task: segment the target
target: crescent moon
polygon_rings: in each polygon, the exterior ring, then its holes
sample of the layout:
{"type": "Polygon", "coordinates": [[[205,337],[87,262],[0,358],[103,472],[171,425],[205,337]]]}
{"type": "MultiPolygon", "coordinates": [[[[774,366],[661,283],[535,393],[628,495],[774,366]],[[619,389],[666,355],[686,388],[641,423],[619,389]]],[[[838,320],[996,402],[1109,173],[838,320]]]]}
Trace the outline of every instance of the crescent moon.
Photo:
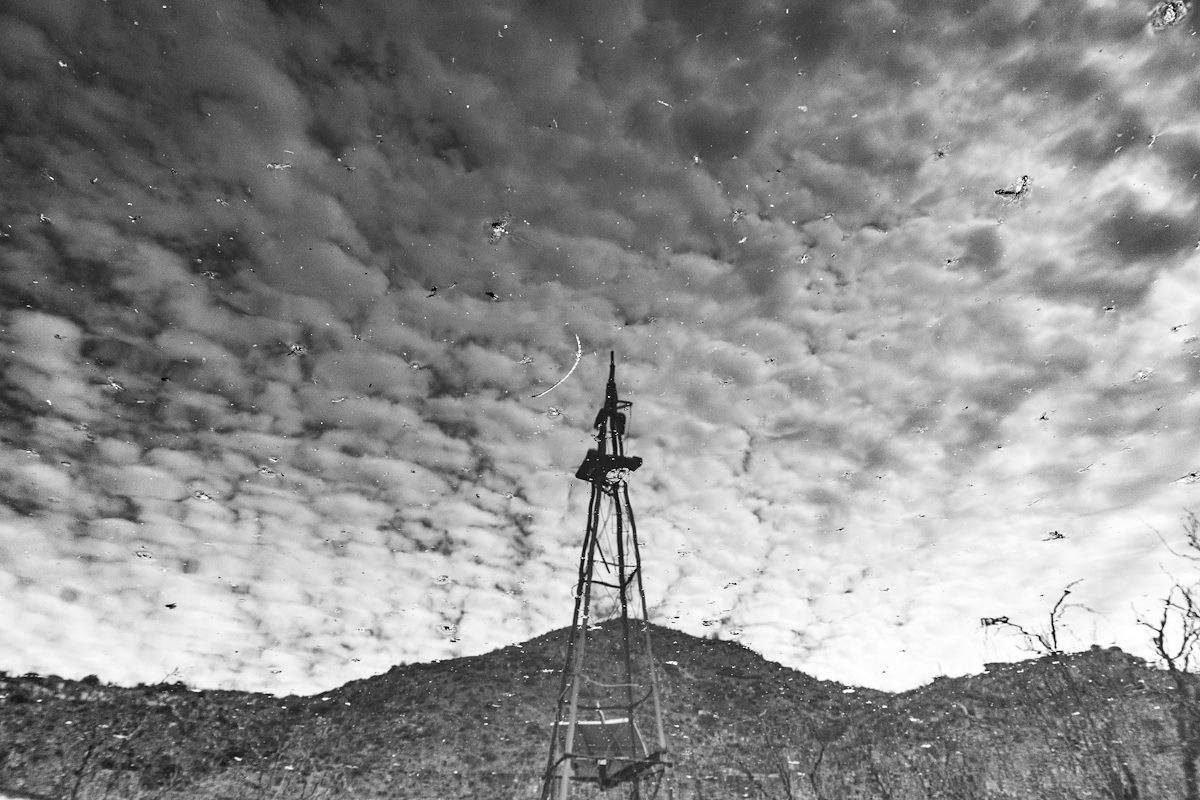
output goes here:
{"type": "Polygon", "coordinates": [[[582,348],[581,341],[578,334],[574,334],[577,341],[577,351],[574,363],[565,375],[557,382],[552,386],[545,390],[537,394],[531,396],[532,400],[545,395],[559,386],[572,374],[580,362],[582,354],[582,348]]]}

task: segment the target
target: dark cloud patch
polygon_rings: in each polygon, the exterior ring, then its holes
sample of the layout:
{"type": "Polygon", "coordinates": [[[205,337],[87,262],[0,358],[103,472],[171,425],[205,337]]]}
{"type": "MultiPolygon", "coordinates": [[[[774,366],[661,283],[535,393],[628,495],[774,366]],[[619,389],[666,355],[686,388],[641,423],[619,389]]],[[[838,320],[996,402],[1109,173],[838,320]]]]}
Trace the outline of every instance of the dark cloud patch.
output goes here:
{"type": "Polygon", "coordinates": [[[1115,4],[1098,4],[1084,7],[1039,5],[1028,19],[1029,30],[1036,30],[1039,36],[1045,36],[1052,40],[1073,40],[1085,45],[1101,40],[1126,43],[1140,40],[1145,30],[1145,8],[1137,5],[1115,4]]]}
{"type": "Polygon", "coordinates": [[[541,21],[545,27],[573,38],[580,38],[585,35],[600,39],[620,42],[626,40],[642,26],[642,4],[633,0],[618,0],[610,3],[598,4],[582,0],[525,0],[522,10],[532,19],[541,21]]]}
{"type": "MultiPolygon", "coordinates": [[[[1064,43],[1077,43],[1083,45],[1100,40],[1126,41],[1140,37],[1145,27],[1145,16],[1139,6],[1118,4],[1085,6],[1028,5],[997,0],[981,3],[970,0],[956,0],[937,6],[945,16],[942,21],[944,27],[956,32],[970,31],[974,40],[995,50],[1018,47],[1030,39],[1037,39],[1045,50],[1064,43]]],[[[917,0],[903,0],[900,5],[915,18],[928,17],[930,10],[917,0]]]]}
{"type": "Polygon", "coordinates": [[[764,0],[735,4],[724,3],[719,0],[701,0],[697,3],[686,0],[654,0],[647,5],[646,17],[651,20],[670,19],[686,36],[695,37],[701,35],[713,41],[717,47],[737,48],[761,43],[764,36],[775,35],[799,52],[808,44],[825,51],[844,29],[842,23],[852,11],[850,3],[836,8],[809,3],[794,9],[764,0]]]}
{"type": "Polygon", "coordinates": [[[1072,379],[1082,374],[1093,362],[1093,350],[1076,336],[1068,333],[1063,333],[1054,337],[1044,348],[1034,351],[1042,360],[1045,369],[1041,373],[1051,380],[1065,378],[1072,379]]]}
{"type": "Polygon", "coordinates": [[[1172,131],[1157,137],[1153,146],[1153,152],[1164,161],[1175,178],[1189,187],[1193,186],[1195,181],[1200,180],[1200,138],[1190,133],[1172,131]]]}
{"type": "Polygon", "coordinates": [[[1083,168],[1097,169],[1122,155],[1129,156],[1134,154],[1149,141],[1150,131],[1141,111],[1126,106],[1115,113],[1109,113],[1107,109],[1100,119],[1089,119],[1061,137],[1053,146],[1052,151],[1062,156],[1073,165],[1083,168]]]}
{"type": "Polygon", "coordinates": [[[1195,218],[1194,209],[1177,213],[1154,211],[1146,207],[1131,193],[1123,193],[1110,199],[1105,205],[1113,209],[1107,218],[1094,225],[1093,239],[1101,250],[1120,260],[1118,267],[1137,262],[1167,258],[1194,246],[1200,236],[1200,225],[1195,218]]]}
{"type": "Polygon", "coordinates": [[[271,13],[281,16],[293,15],[305,18],[314,18],[320,16],[323,10],[323,0],[263,0],[265,6],[271,13]]]}
{"type": "Polygon", "coordinates": [[[961,252],[958,263],[959,268],[967,268],[976,270],[990,279],[999,278],[1004,249],[999,228],[993,225],[975,227],[961,236],[958,243],[959,252],[961,252]]]}
{"type": "Polygon", "coordinates": [[[868,106],[877,104],[887,109],[887,113],[877,115],[857,113],[852,105],[845,110],[846,121],[821,131],[824,146],[820,149],[824,157],[840,163],[848,169],[863,171],[863,180],[881,182],[886,177],[889,183],[907,184],[912,178],[929,160],[928,148],[922,140],[927,135],[930,119],[924,111],[910,111],[899,114],[893,113],[897,107],[903,107],[904,103],[897,100],[895,88],[889,87],[871,99],[863,98],[868,106]]]}
{"type": "Polygon", "coordinates": [[[122,262],[130,255],[117,252],[115,232],[109,226],[71,218],[55,212],[56,223],[31,226],[18,238],[14,237],[15,249],[10,254],[14,268],[5,272],[6,279],[18,282],[17,291],[0,299],[0,306],[24,299],[20,304],[49,311],[75,322],[96,325],[113,324],[123,320],[134,323],[138,333],[152,332],[157,326],[151,314],[143,317],[128,313],[128,309],[137,305],[137,285],[123,280],[122,262]]]}
{"type": "Polygon", "coordinates": [[[992,50],[1003,50],[1017,46],[1028,31],[1028,22],[1022,8],[1018,4],[999,2],[991,2],[981,7],[971,3],[965,4],[976,7],[962,10],[963,15],[970,19],[970,23],[980,42],[992,50]]]}
{"type": "Polygon", "coordinates": [[[1117,271],[1094,259],[1081,254],[1070,262],[1064,259],[1043,259],[1031,265],[1024,284],[1041,296],[1055,301],[1078,304],[1098,310],[1110,306],[1122,309],[1134,308],[1143,302],[1150,290],[1158,267],[1144,263],[1129,265],[1117,271]]]}
{"type": "Polygon", "coordinates": [[[709,102],[702,101],[693,103],[674,117],[672,125],[681,155],[697,154],[705,159],[724,160],[743,154],[753,146],[759,135],[761,111],[754,106],[719,105],[709,102]]]}
{"type": "Polygon", "coordinates": [[[1098,67],[1080,64],[1080,53],[1072,48],[1064,46],[1051,50],[1035,49],[1027,52],[1002,71],[1007,77],[1009,85],[1020,91],[1037,90],[1046,90],[1055,102],[1075,105],[1092,103],[1107,90],[1108,83],[1103,71],[1098,67]]]}
{"type": "Polygon", "coordinates": [[[244,272],[253,270],[255,261],[253,248],[249,240],[239,234],[236,228],[224,231],[214,231],[202,239],[186,238],[167,234],[158,240],[165,249],[178,253],[195,275],[210,281],[227,281],[244,272]]]}

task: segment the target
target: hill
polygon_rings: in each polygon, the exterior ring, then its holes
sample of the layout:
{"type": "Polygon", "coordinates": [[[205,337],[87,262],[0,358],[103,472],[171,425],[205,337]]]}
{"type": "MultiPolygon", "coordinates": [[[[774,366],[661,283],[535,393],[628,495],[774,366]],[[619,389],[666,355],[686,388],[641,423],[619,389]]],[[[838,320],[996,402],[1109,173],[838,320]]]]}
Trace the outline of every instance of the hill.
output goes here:
{"type": "MultiPolygon", "coordinates": [[[[1185,748],[1178,733],[1196,682],[1186,675],[1187,686],[1115,648],[995,665],[982,675],[943,679],[897,695],[820,680],[765,660],[737,643],[703,639],[656,626],[652,632],[660,665],[673,767],[658,796],[678,800],[740,798],[893,798],[1114,798],[1185,798],[1185,748]]],[[[0,788],[72,800],[163,798],[404,798],[410,800],[537,797],[565,645],[564,630],[486,654],[429,664],[405,665],[318,695],[284,697],[226,691],[193,690],[179,683],[125,688],[47,676],[0,676],[0,788]]],[[[596,647],[613,646],[609,629],[595,632],[596,647]]]]}

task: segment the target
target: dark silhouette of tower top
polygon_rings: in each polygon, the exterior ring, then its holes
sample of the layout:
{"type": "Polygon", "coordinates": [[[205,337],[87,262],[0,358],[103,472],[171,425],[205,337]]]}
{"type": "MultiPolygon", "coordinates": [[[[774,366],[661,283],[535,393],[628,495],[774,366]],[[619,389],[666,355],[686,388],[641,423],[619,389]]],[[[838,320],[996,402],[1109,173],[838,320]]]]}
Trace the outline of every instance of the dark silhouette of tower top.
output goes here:
{"type": "Polygon", "coordinates": [[[633,405],[628,401],[619,401],[615,376],[615,354],[610,352],[610,365],[604,405],[597,414],[593,427],[598,431],[597,437],[598,447],[589,450],[576,473],[577,478],[590,482],[610,480],[617,476],[625,477],[642,465],[641,457],[625,456],[623,439],[626,429],[627,418],[623,411],[633,405]]]}

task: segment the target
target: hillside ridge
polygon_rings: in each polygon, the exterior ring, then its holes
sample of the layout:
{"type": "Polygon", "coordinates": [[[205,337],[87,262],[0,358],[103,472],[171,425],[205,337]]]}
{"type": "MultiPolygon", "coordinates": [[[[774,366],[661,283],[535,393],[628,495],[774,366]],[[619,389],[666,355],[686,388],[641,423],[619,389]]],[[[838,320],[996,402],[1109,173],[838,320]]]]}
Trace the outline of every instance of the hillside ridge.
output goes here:
{"type": "MultiPolygon", "coordinates": [[[[663,784],[669,797],[715,800],[722,798],[981,798],[1183,797],[1176,686],[1166,674],[1113,647],[995,665],[976,675],[942,678],[898,694],[821,680],[768,660],[736,642],[702,638],[656,625],[651,633],[660,672],[672,768],[663,784]]],[[[566,643],[565,629],[479,655],[393,667],[384,673],[308,696],[199,690],[177,682],[125,688],[48,676],[0,676],[0,788],[78,800],[160,798],[359,797],[446,798],[537,797],[566,643]]],[[[600,625],[589,634],[596,653],[615,646],[613,631],[600,625]]]]}

